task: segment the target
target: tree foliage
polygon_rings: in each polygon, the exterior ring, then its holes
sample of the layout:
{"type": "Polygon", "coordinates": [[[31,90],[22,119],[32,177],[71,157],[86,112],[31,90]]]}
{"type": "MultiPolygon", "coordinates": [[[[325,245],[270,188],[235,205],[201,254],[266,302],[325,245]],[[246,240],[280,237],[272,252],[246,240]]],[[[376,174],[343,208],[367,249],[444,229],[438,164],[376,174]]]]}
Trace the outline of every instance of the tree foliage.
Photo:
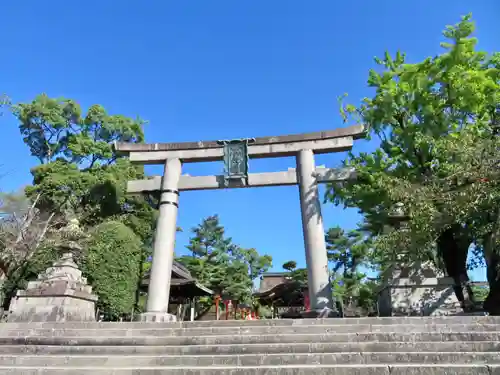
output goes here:
{"type": "Polygon", "coordinates": [[[81,108],[76,101],[64,98],[51,98],[43,94],[38,96],[30,103],[21,103],[13,106],[14,115],[20,120],[19,128],[25,142],[34,157],[38,158],[41,164],[46,164],[61,159],[91,168],[97,165],[108,165],[116,158],[112,148],[114,142],[141,142],[143,138],[143,121],[139,119],[134,120],[121,115],[109,115],[101,105],[91,105],[86,115],[82,114],[81,108]]]}
{"type": "Polygon", "coordinates": [[[134,308],[136,292],[138,285],[138,265],[142,258],[142,244],[140,239],[131,229],[121,222],[113,221],[107,221],[96,227],[87,245],[87,249],[81,267],[83,272],[99,298],[97,305],[107,320],[115,320],[125,314],[130,314],[134,308]]]}
{"type": "Polygon", "coordinates": [[[454,220],[454,215],[437,215],[432,212],[440,209],[428,201],[429,207],[418,207],[414,200],[418,201],[422,194],[412,194],[415,188],[427,187],[434,177],[439,182],[448,177],[447,183],[458,183],[456,173],[469,169],[469,173],[474,173],[469,163],[483,153],[477,149],[477,141],[490,140],[492,120],[498,116],[499,78],[497,66],[500,56],[489,57],[484,53],[474,51],[476,40],[469,37],[474,28],[468,17],[465,17],[457,26],[447,28],[444,34],[452,43],[441,43],[448,52],[415,64],[406,63],[404,54],[398,52],[393,59],[387,52],[384,59],[376,59],[377,64],[382,67],[382,72],[370,71],[368,84],[376,90],[374,99],[365,98],[359,109],[349,104],[343,110],[364,122],[381,140],[380,147],[373,153],[351,154],[346,164],[355,167],[359,175],[358,180],[342,185],[332,185],[329,197],[339,203],[360,208],[380,233],[387,222],[387,213],[395,202],[407,199],[410,206],[415,205],[412,216],[420,212],[435,219],[418,223],[421,232],[428,230],[435,233],[436,221],[440,219],[438,226],[446,225],[446,220],[454,220]],[[466,168],[460,165],[464,158],[470,159],[466,168]],[[475,155],[468,155],[476,149],[475,155]]]}
{"type": "Polygon", "coordinates": [[[192,255],[179,258],[179,261],[187,267],[193,276],[197,278],[200,282],[223,296],[243,302],[250,302],[253,288],[253,281],[271,266],[272,258],[268,255],[260,255],[254,248],[245,248],[233,243],[232,239],[226,237],[224,227],[220,224],[218,216],[214,215],[206,218],[196,227],[192,229],[193,236],[187,248],[192,255]]]}
{"type": "Polygon", "coordinates": [[[141,142],[143,138],[143,129],[144,121],[119,115],[109,115],[101,105],[92,105],[85,114],[76,101],[64,98],[51,98],[44,94],[37,96],[31,103],[21,103],[13,106],[13,112],[20,122],[19,128],[25,142],[34,157],[40,161],[40,165],[32,169],[33,185],[26,189],[26,193],[30,197],[40,194],[40,203],[46,211],[63,213],[69,210],[75,213],[83,225],[95,225],[110,218],[117,219],[127,223],[143,238],[151,237],[154,218],[153,211],[142,197],[126,195],[126,180],[144,177],[143,168],[131,165],[127,159],[121,158],[113,150],[113,142],[141,142]]]}
{"type": "Polygon", "coordinates": [[[32,169],[33,184],[25,189],[28,199],[38,199],[37,206],[41,212],[51,213],[65,222],[70,217],[77,217],[83,229],[91,232],[97,227],[97,232],[86,262],[88,279],[93,282],[99,295],[103,297],[99,303],[109,317],[114,319],[119,313],[131,313],[130,298],[134,298],[134,291],[148,247],[146,246],[151,240],[155,221],[156,211],[144,197],[126,195],[127,180],[144,178],[143,168],[131,164],[127,159],[114,152],[113,142],[142,142],[144,120],[109,114],[101,105],[93,105],[85,113],[76,101],[64,98],[52,98],[44,94],[38,96],[31,102],[13,105],[12,109],[19,122],[19,129],[25,143],[33,156],[39,160],[39,164],[32,169]],[[105,244],[106,237],[104,233],[119,236],[112,241],[117,246],[123,246],[127,239],[131,241],[129,249],[124,248],[119,251],[136,253],[137,240],[132,234],[136,234],[144,245],[138,247],[143,253],[141,257],[132,256],[117,263],[116,267],[108,266],[105,276],[90,273],[100,271],[96,260],[112,256],[111,244],[105,244]],[[113,271],[121,272],[121,266],[129,270],[123,277],[131,278],[127,281],[113,271]],[[120,282],[120,286],[113,292],[114,281],[120,282]],[[135,267],[129,262],[136,262],[135,267]]]}
{"type": "Polygon", "coordinates": [[[474,286],[473,288],[474,290],[474,294],[476,297],[478,301],[484,301],[487,297],[489,293],[489,288],[485,286],[474,286]]]}
{"type": "Polygon", "coordinates": [[[5,280],[2,285],[3,306],[7,308],[11,298],[19,288],[24,288],[26,280],[35,277],[49,265],[56,257],[56,249],[54,245],[58,238],[58,233],[57,229],[59,224],[58,218],[52,213],[43,212],[37,206],[38,198],[32,202],[22,193],[1,193],[0,198],[0,277],[5,280]]]}
{"type": "Polygon", "coordinates": [[[371,239],[360,229],[350,231],[347,233],[339,227],[329,228],[325,236],[329,260],[332,264],[332,285],[333,293],[337,300],[341,300],[343,306],[355,305],[364,309],[372,310],[374,303],[374,291],[373,282],[367,282],[365,273],[360,270],[362,266],[368,267],[369,266],[373,267],[377,265],[377,260],[374,255],[371,239]]]}
{"type": "Polygon", "coordinates": [[[4,108],[9,106],[10,104],[10,100],[8,96],[4,94],[0,94],[0,116],[4,115],[3,114],[3,110],[4,108]]]}
{"type": "Polygon", "coordinates": [[[291,288],[289,288],[285,298],[289,301],[298,301],[302,300],[304,296],[304,292],[307,291],[308,285],[308,275],[307,268],[297,268],[297,261],[292,260],[285,262],[281,267],[288,272],[286,276],[287,282],[291,284],[291,288]]]}
{"type": "Polygon", "coordinates": [[[128,160],[115,153],[113,149],[113,142],[143,142],[143,120],[129,118],[122,115],[109,115],[101,105],[93,105],[84,113],[76,101],[64,98],[51,98],[42,93],[29,103],[20,103],[13,106],[13,112],[20,122],[19,128],[25,142],[34,157],[40,161],[39,165],[32,169],[33,184],[25,189],[28,197],[40,196],[39,204],[45,211],[65,214],[69,211],[78,216],[81,225],[93,226],[110,219],[122,221],[132,228],[144,240],[151,238],[154,221],[154,210],[142,197],[126,195],[127,180],[143,178],[143,168],[131,164],[128,160]]]}
{"type": "Polygon", "coordinates": [[[328,257],[329,261],[333,263],[333,273],[342,272],[344,277],[347,278],[356,273],[359,267],[365,264],[369,258],[371,248],[371,244],[366,235],[359,230],[353,230],[347,233],[339,227],[329,228],[325,236],[325,239],[327,246],[328,257]]]}
{"type": "Polygon", "coordinates": [[[307,268],[297,268],[297,261],[292,260],[285,262],[282,266],[283,269],[289,272],[288,277],[289,282],[295,283],[297,291],[300,292],[305,288],[307,288],[308,284],[308,277],[307,268]]]}
{"type": "Polygon", "coordinates": [[[283,269],[287,271],[292,271],[296,269],[297,267],[297,262],[295,261],[286,261],[282,266],[283,269]]]}
{"type": "Polygon", "coordinates": [[[326,197],[336,203],[351,207],[358,207],[363,214],[373,235],[379,236],[377,248],[381,250],[387,261],[393,261],[403,253],[405,261],[426,259],[438,255],[444,257],[448,272],[458,283],[467,279],[464,263],[470,242],[475,242],[480,248],[484,243],[484,236],[491,235],[495,225],[499,203],[499,140],[498,136],[500,115],[500,53],[490,54],[476,50],[477,39],[471,37],[475,26],[468,14],[457,24],[446,28],[444,35],[448,41],[441,44],[446,52],[417,63],[408,63],[404,54],[399,52],[393,57],[387,52],[383,59],[376,59],[379,70],[370,70],[368,83],[375,91],[374,98],[365,98],[360,106],[342,105],[342,113],[346,121],[351,118],[366,124],[369,132],[380,139],[380,146],[372,153],[350,154],[345,164],[356,169],[358,176],[357,181],[331,185],[326,197]],[[397,230],[388,233],[384,229],[389,223],[388,212],[396,202],[403,202],[410,217],[407,231],[397,230]]]}

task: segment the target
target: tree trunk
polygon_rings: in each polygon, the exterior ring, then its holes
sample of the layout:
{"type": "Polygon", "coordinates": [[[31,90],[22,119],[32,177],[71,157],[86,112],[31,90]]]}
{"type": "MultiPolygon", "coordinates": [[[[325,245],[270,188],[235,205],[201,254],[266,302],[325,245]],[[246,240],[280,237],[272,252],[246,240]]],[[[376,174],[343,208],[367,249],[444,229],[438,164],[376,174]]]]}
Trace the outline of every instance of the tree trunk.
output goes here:
{"type": "Polygon", "coordinates": [[[500,316],[500,253],[499,255],[500,250],[497,246],[492,252],[489,257],[487,268],[487,277],[490,289],[487,297],[484,302],[483,307],[490,315],[500,316]]]}
{"type": "Polygon", "coordinates": [[[483,245],[483,249],[487,267],[487,279],[490,288],[488,296],[484,302],[483,307],[490,315],[500,315],[500,248],[499,244],[500,226],[500,206],[497,211],[495,221],[492,232],[485,237],[483,245]]]}
{"type": "Polygon", "coordinates": [[[475,305],[473,293],[467,271],[467,262],[468,250],[470,245],[470,241],[466,240],[463,234],[460,226],[456,225],[441,233],[437,242],[438,252],[444,263],[446,273],[454,280],[454,291],[462,307],[465,311],[469,311],[473,309],[475,305]]]}

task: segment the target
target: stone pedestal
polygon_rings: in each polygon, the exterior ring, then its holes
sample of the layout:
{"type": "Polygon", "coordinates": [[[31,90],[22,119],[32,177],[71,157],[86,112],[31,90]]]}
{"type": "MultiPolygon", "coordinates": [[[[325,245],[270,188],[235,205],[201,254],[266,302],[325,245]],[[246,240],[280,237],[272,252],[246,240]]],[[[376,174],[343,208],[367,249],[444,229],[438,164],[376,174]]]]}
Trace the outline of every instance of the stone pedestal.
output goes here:
{"type": "Polygon", "coordinates": [[[139,315],[137,321],[141,322],[154,323],[174,322],[178,321],[176,315],[164,312],[146,312],[139,315]]]}
{"type": "Polygon", "coordinates": [[[453,289],[453,279],[445,276],[430,263],[416,263],[410,266],[399,268],[393,268],[391,277],[389,277],[384,286],[380,289],[378,298],[379,312],[381,316],[432,316],[455,315],[463,311],[453,289]]]}
{"type": "Polygon", "coordinates": [[[71,253],[66,253],[56,262],[43,273],[38,276],[38,280],[29,282],[26,290],[19,290],[10,302],[8,322],[56,322],[79,321],[95,321],[95,303],[98,297],[92,293],[92,287],[88,285],[86,280],[74,261],[71,253]]]}

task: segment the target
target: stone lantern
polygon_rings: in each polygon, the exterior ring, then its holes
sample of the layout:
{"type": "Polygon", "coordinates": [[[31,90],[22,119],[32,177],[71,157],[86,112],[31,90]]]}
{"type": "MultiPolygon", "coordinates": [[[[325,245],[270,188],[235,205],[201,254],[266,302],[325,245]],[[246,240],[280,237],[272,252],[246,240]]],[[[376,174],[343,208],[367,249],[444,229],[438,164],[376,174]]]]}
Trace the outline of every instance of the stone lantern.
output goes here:
{"type": "MultiPolygon", "coordinates": [[[[430,315],[434,316],[454,314],[460,312],[460,305],[452,289],[453,281],[448,278],[444,278],[442,274],[434,265],[432,261],[411,261],[405,260],[403,254],[397,254],[394,264],[388,268],[384,277],[384,284],[379,291],[378,305],[381,316],[402,315],[430,315]]],[[[394,230],[406,232],[410,230],[410,216],[406,211],[403,203],[397,202],[388,213],[388,230],[394,230]]]]}
{"type": "Polygon", "coordinates": [[[86,236],[79,226],[78,220],[75,218],[70,220],[66,226],[59,230],[61,238],[57,246],[63,256],[45,271],[39,274],[37,281],[30,281],[25,290],[18,290],[16,296],[12,298],[9,309],[8,322],[56,322],[79,321],[95,321],[95,305],[98,297],[92,293],[92,289],[73,259],[73,255],[80,255],[82,249],[77,242],[86,236]]]}
{"type": "Polygon", "coordinates": [[[73,218],[68,221],[67,225],[59,230],[60,239],[58,244],[58,248],[60,252],[64,254],[71,253],[73,257],[77,257],[77,258],[81,255],[82,249],[79,242],[89,236],[80,228],[79,219],[73,218]]]}
{"type": "Polygon", "coordinates": [[[409,229],[410,214],[409,216],[405,209],[404,204],[405,203],[399,202],[394,204],[388,214],[389,225],[394,229],[403,231],[407,232],[409,229]]]}

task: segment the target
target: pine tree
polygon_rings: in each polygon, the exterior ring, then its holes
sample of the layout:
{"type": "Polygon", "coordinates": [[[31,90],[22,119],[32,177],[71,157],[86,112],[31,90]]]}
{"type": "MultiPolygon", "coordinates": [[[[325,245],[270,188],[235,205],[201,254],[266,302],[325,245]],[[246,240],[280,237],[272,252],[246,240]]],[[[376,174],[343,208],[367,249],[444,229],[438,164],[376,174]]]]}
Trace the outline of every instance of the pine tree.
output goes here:
{"type": "Polygon", "coordinates": [[[244,248],[233,243],[231,237],[226,237],[224,228],[220,223],[217,214],[204,219],[201,224],[192,229],[193,235],[187,248],[191,252],[191,256],[185,256],[178,259],[190,270],[192,275],[205,285],[224,297],[244,302],[250,302],[253,286],[253,280],[259,276],[271,266],[272,258],[266,255],[261,256],[255,248],[244,248]]]}

